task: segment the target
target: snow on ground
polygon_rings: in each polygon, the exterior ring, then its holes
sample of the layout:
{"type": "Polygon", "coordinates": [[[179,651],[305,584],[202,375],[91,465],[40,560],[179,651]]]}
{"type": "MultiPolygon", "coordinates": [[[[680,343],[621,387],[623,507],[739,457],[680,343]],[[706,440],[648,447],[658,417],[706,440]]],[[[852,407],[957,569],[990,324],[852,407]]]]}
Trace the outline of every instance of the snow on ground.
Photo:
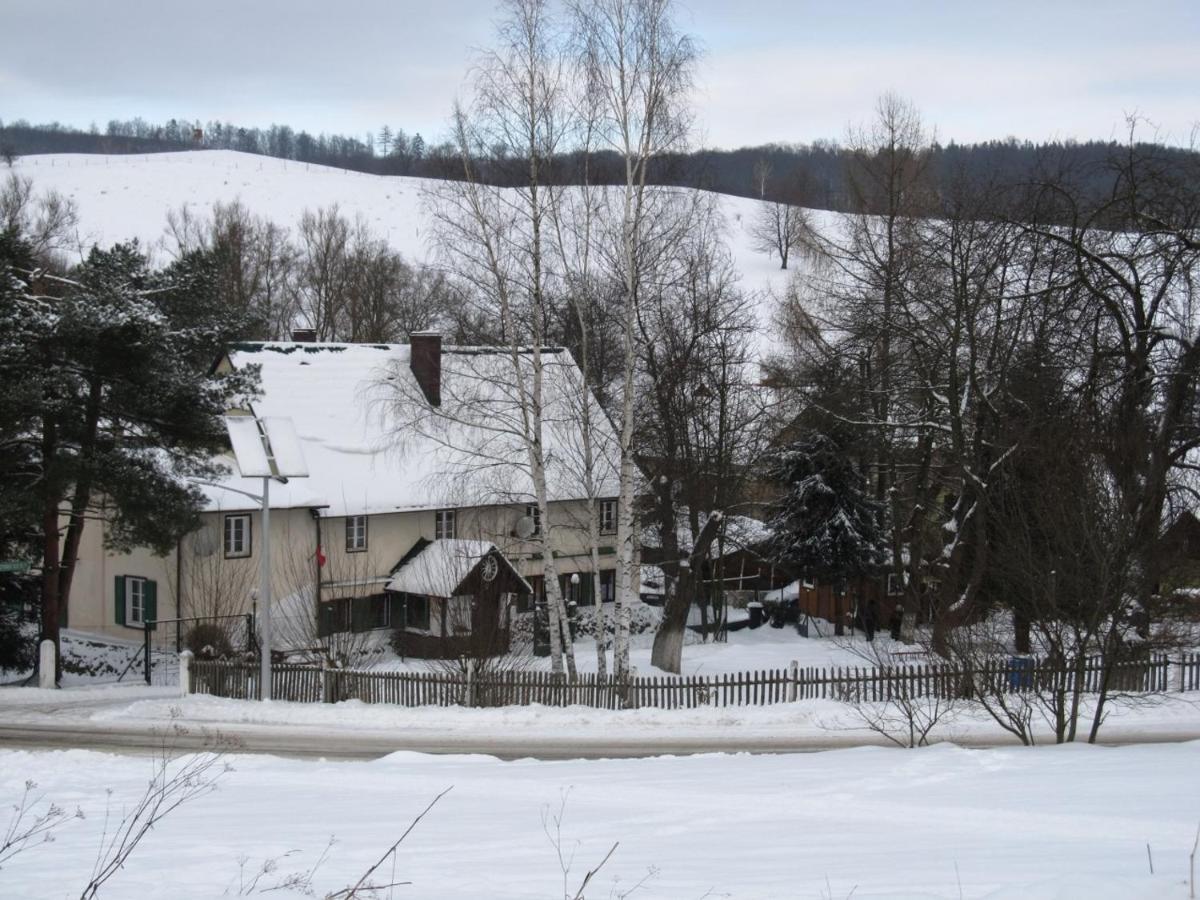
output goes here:
{"type": "MultiPolygon", "coordinates": [[[[116,695],[98,698],[103,704],[89,712],[81,705],[70,712],[89,717],[91,727],[102,729],[105,723],[164,726],[176,721],[189,725],[219,727],[223,723],[262,726],[300,726],[326,732],[414,732],[469,737],[519,734],[524,740],[555,739],[567,734],[577,741],[613,739],[685,741],[788,739],[816,747],[888,742],[871,731],[853,705],[825,698],[760,706],[609,710],[581,706],[549,707],[536,704],[495,708],[439,707],[407,707],[350,700],[335,704],[245,701],[198,695],[181,698],[153,694],[126,703],[116,702],[116,695]]],[[[1195,695],[1166,694],[1130,702],[1114,697],[1100,733],[1101,740],[1169,740],[1200,735],[1200,703],[1195,695]]],[[[932,730],[930,741],[980,745],[1017,742],[978,707],[964,704],[949,714],[932,730]]],[[[1035,732],[1040,742],[1053,743],[1051,722],[1035,722],[1035,732]]],[[[1090,724],[1093,697],[1083,702],[1083,721],[1090,724]]],[[[898,738],[904,739],[904,725],[898,718],[893,729],[898,738]]],[[[863,708],[881,710],[881,704],[863,708]]]]}
{"type": "MultiPolygon", "coordinates": [[[[773,669],[786,669],[793,660],[802,667],[868,666],[861,632],[841,638],[831,637],[832,625],[820,622],[825,637],[800,638],[793,627],[773,628],[767,625],[753,630],[745,628],[730,632],[726,642],[716,643],[689,642],[683,647],[681,675],[686,676],[708,676],[773,669]]],[[[631,662],[639,675],[672,677],[651,664],[653,633],[631,636],[631,662]]],[[[594,673],[597,669],[595,640],[582,636],[575,643],[576,662],[579,672],[594,673]]],[[[418,660],[390,659],[372,666],[379,669],[425,671],[439,664],[418,660]]],[[[549,657],[531,657],[527,649],[521,652],[521,665],[548,672],[552,666],[549,657]]],[[[886,634],[876,634],[881,646],[893,644],[886,634]]],[[[700,640],[695,633],[689,633],[689,640],[700,640]]]]}
{"type": "MultiPolygon", "coordinates": [[[[64,663],[62,681],[63,686],[71,686],[113,683],[135,683],[142,681],[144,671],[142,661],[143,639],[131,640],[93,634],[73,629],[62,629],[61,642],[64,663]]],[[[169,652],[155,647],[152,651],[156,672],[164,668],[175,669],[178,661],[172,647],[169,652]]],[[[0,669],[0,686],[22,682],[32,678],[32,672],[0,669]]],[[[36,626],[30,625],[30,634],[36,638],[36,626]]]]}
{"type": "MultiPolygon", "coordinates": [[[[179,696],[178,688],[106,685],[54,691],[26,688],[0,689],[0,726],[66,727],[97,737],[113,727],[153,735],[178,724],[198,729],[225,730],[253,739],[259,748],[299,737],[343,741],[347,750],[357,753],[356,736],[378,752],[378,738],[393,742],[390,746],[453,749],[464,742],[507,755],[535,751],[544,741],[551,755],[592,753],[592,747],[613,748],[603,752],[680,752],[697,749],[801,749],[868,744],[887,745],[889,740],[871,730],[856,706],[826,698],[759,706],[610,710],[578,706],[557,708],[534,704],[499,708],[407,707],[350,700],[334,704],[236,700],[203,695],[179,696]]],[[[1112,742],[1188,740],[1200,737],[1200,695],[1168,693],[1162,695],[1111,698],[1099,739],[1112,742]]],[[[976,746],[1016,744],[1016,740],[974,704],[959,704],[935,726],[928,740],[976,746]]],[[[1049,721],[1034,721],[1038,743],[1053,743],[1053,732],[1049,721]]],[[[896,717],[891,731],[898,740],[906,738],[904,720],[896,717]]],[[[1082,716],[1089,723],[1094,697],[1084,697],[1082,716]]],[[[862,707],[872,715],[885,709],[881,703],[862,707]]]]}
{"type": "MultiPolygon", "coordinates": [[[[355,883],[438,792],[451,788],[401,845],[394,864],[380,867],[381,879],[411,882],[393,895],[427,900],[559,898],[618,845],[585,894],[588,898],[627,897],[666,900],[799,898],[1025,900],[1184,898],[1196,817],[1194,790],[1200,743],[1110,748],[1081,746],[975,751],[946,746],[917,751],[870,748],[801,755],[711,755],[647,759],[551,762],[400,753],[370,762],[299,761],[267,756],[237,756],[215,791],[180,808],[155,827],[100,895],[117,898],[207,898],[236,895],[269,858],[285,857],[256,886],[260,891],[316,864],[332,836],[335,842],[311,881],[316,897],[355,883]],[[544,822],[562,810],[560,845],[571,869],[565,880],[544,822]]],[[[40,795],[86,817],[67,821],[52,843],[35,845],[0,869],[0,895],[35,900],[76,896],[88,879],[109,809],[117,817],[140,797],[152,772],[150,759],[73,750],[52,752],[0,751],[0,805],[18,800],[27,778],[37,782],[40,795]]],[[[278,890],[269,896],[302,897],[299,891],[278,890]]]]}
{"type": "MultiPolygon", "coordinates": [[[[239,200],[252,212],[293,230],[304,211],[337,205],[350,219],[360,216],[373,230],[411,260],[430,260],[430,219],[422,204],[422,190],[438,182],[412,177],[374,175],[224,150],[132,155],[49,154],[20,157],[12,167],[16,174],[33,178],[37,191],[56,190],[76,202],[80,214],[79,243],[85,249],[96,243],[104,245],[136,237],[149,249],[161,245],[168,212],[189,204],[196,215],[207,216],[213,203],[239,200]]],[[[755,249],[750,232],[760,201],[721,195],[718,200],[727,223],[730,249],[745,290],[760,293],[758,347],[764,354],[774,349],[773,302],[767,294],[782,295],[790,272],[781,270],[777,260],[755,249]]],[[[813,211],[817,228],[832,232],[840,219],[837,214],[813,211]]],[[[792,270],[805,263],[796,259],[792,270]]]]}

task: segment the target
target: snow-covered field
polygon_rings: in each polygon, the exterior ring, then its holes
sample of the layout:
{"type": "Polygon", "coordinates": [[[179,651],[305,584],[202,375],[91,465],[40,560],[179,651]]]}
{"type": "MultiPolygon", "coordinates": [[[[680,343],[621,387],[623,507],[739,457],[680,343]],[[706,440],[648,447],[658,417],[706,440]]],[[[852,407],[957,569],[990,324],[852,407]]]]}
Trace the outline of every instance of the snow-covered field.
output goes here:
{"type": "MultiPolygon", "coordinates": [[[[1197,828],[1196,780],[1200,743],[1112,748],[1082,746],[974,751],[947,746],[917,751],[865,749],[778,756],[713,755],[654,759],[550,762],[401,753],[368,763],[287,760],[268,756],[237,756],[214,792],[183,806],[157,826],[99,896],[118,898],[207,898],[237,895],[268,859],[281,858],[255,892],[314,867],[332,837],[335,842],[311,880],[316,897],[355,883],[438,792],[451,788],[376,875],[410,884],[380,896],[423,898],[563,898],[564,876],[544,822],[562,810],[560,845],[571,869],[565,879],[571,893],[615,843],[616,849],[584,895],[589,898],[851,898],[1127,899],[1188,897],[1188,857],[1197,828]]],[[[65,823],[54,842],[33,847],[0,869],[0,896],[35,900],[77,896],[90,874],[108,810],[117,817],[140,797],[152,772],[150,759],[74,750],[58,752],[0,752],[0,805],[18,799],[27,778],[37,782],[40,795],[86,817],[65,823]]],[[[279,890],[267,896],[302,897],[301,891],[279,890]]]]}
{"type": "MultiPolygon", "coordinates": [[[[430,261],[430,219],[422,201],[422,191],[439,183],[421,178],[374,175],[229,151],[195,151],[144,155],[51,154],[21,157],[12,168],[17,175],[32,177],[37,191],[55,190],[76,202],[79,213],[78,245],[82,248],[136,238],[152,250],[163,243],[167,212],[189,204],[193,213],[206,217],[214,202],[241,201],[251,212],[293,229],[304,211],[338,205],[342,213],[352,219],[359,215],[373,230],[411,260],[430,261]]],[[[728,243],[744,289],[759,296],[760,351],[771,350],[773,301],[786,285],[789,273],[780,269],[777,260],[754,248],[749,230],[760,201],[720,195],[719,202],[728,226],[728,243]]],[[[838,217],[832,213],[813,212],[819,228],[832,229],[838,217]]]]}

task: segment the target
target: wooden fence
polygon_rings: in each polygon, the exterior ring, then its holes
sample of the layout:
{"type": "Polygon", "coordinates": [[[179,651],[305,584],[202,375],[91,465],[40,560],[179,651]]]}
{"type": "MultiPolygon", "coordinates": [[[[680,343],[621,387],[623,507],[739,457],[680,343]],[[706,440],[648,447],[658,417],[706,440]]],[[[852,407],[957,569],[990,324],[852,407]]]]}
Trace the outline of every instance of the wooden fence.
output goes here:
{"type": "MultiPolygon", "coordinates": [[[[516,670],[476,674],[472,664],[459,671],[397,672],[327,669],[309,666],[277,665],[272,669],[272,696],[282,701],[333,702],[350,699],[407,706],[498,706],[540,704],[550,706],[581,705],[602,708],[675,708],[756,706],[819,698],[849,702],[928,697],[968,697],[982,693],[1060,690],[1073,691],[1077,682],[1084,693],[1098,693],[1107,677],[1108,690],[1141,693],[1200,690],[1200,653],[1172,657],[1160,656],[1103,667],[1100,660],[1091,658],[1065,666],[1044,661],[998,661],[970,671],[944,664],[885,667],[803,668],[794,663],[789,668],[709,676],[638,676],[623,682],[611,676],[581,675],[574,680],[544,672],[516,670]]],[[[240,699],[259,697],[259,666],[240,663],[197,661],[192,664],[191,692],[240,699]]]]}

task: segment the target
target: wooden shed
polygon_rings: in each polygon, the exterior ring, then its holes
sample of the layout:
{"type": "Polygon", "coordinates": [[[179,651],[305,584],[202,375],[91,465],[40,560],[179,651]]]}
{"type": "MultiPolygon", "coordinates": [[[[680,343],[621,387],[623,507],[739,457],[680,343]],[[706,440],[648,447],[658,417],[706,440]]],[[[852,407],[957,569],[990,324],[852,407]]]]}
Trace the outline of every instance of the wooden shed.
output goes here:
{"type": "Polygon", "coordinates": [[[491,656],[508,652],[511,640],[511,616],[518,598],[533,593],[530,585],[493,543],[455,539],[421,540],[397,563],[383,595],[391,607],[391,622],[397,633],[397,647],[403,656],[434,659],[450,659],[462,656],[491,656]]]}

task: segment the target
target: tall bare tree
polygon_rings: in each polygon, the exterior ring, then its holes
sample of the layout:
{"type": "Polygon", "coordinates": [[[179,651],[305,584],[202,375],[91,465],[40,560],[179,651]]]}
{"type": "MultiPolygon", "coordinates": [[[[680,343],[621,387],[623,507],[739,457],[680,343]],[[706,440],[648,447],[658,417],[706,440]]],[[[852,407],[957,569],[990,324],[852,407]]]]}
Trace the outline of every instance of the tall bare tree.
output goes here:
{"type": "Polygon", "coordinates": [[[614,668],[617,677],[629,677],[630,604],[635,597],[636,519],[634,507],[637,471],[634,446],[637,340],[636,320],[648,247],[646,237],[658,189],[648,185],[648,169],[654,159],[685,146],[690,124],[687,101],[698,51],[690,37],[676,29],[672,0],[602,0],[572,5],[585,82],[598,114],[599,136],[622,160],[624,179],[613,198],[617,208],[610,261],[623,289],[621,322],[624,358],[620,387],[617,610],[614,668]]]}
{"type": "MultiPolygon", "coordinates": [[[[482,54],[475,69],[473,104],[455,110],[454,130],[462,180],[446,185],[430,197],[438,232],[439,247],[447,268],[470,286],[471,294],[499,324],[520,414],[518,431],[526,457],[531,492],[547,531],[550,527],[544,416],[545,348],[556,302],[547,265],[554,194],[549,188],[555,155],[567,129],[566,76],[563,44],[544,0],[510,0],[504,4],[495,48],[482,54]],[[501,190],[488,175],[502,172],[513,186],[501,190]]],[[[545,532],[537,536],[543,543],[544,584],[549,612],[553,671],[575,675],[574,652],[554,557],[545,532]]]]}

